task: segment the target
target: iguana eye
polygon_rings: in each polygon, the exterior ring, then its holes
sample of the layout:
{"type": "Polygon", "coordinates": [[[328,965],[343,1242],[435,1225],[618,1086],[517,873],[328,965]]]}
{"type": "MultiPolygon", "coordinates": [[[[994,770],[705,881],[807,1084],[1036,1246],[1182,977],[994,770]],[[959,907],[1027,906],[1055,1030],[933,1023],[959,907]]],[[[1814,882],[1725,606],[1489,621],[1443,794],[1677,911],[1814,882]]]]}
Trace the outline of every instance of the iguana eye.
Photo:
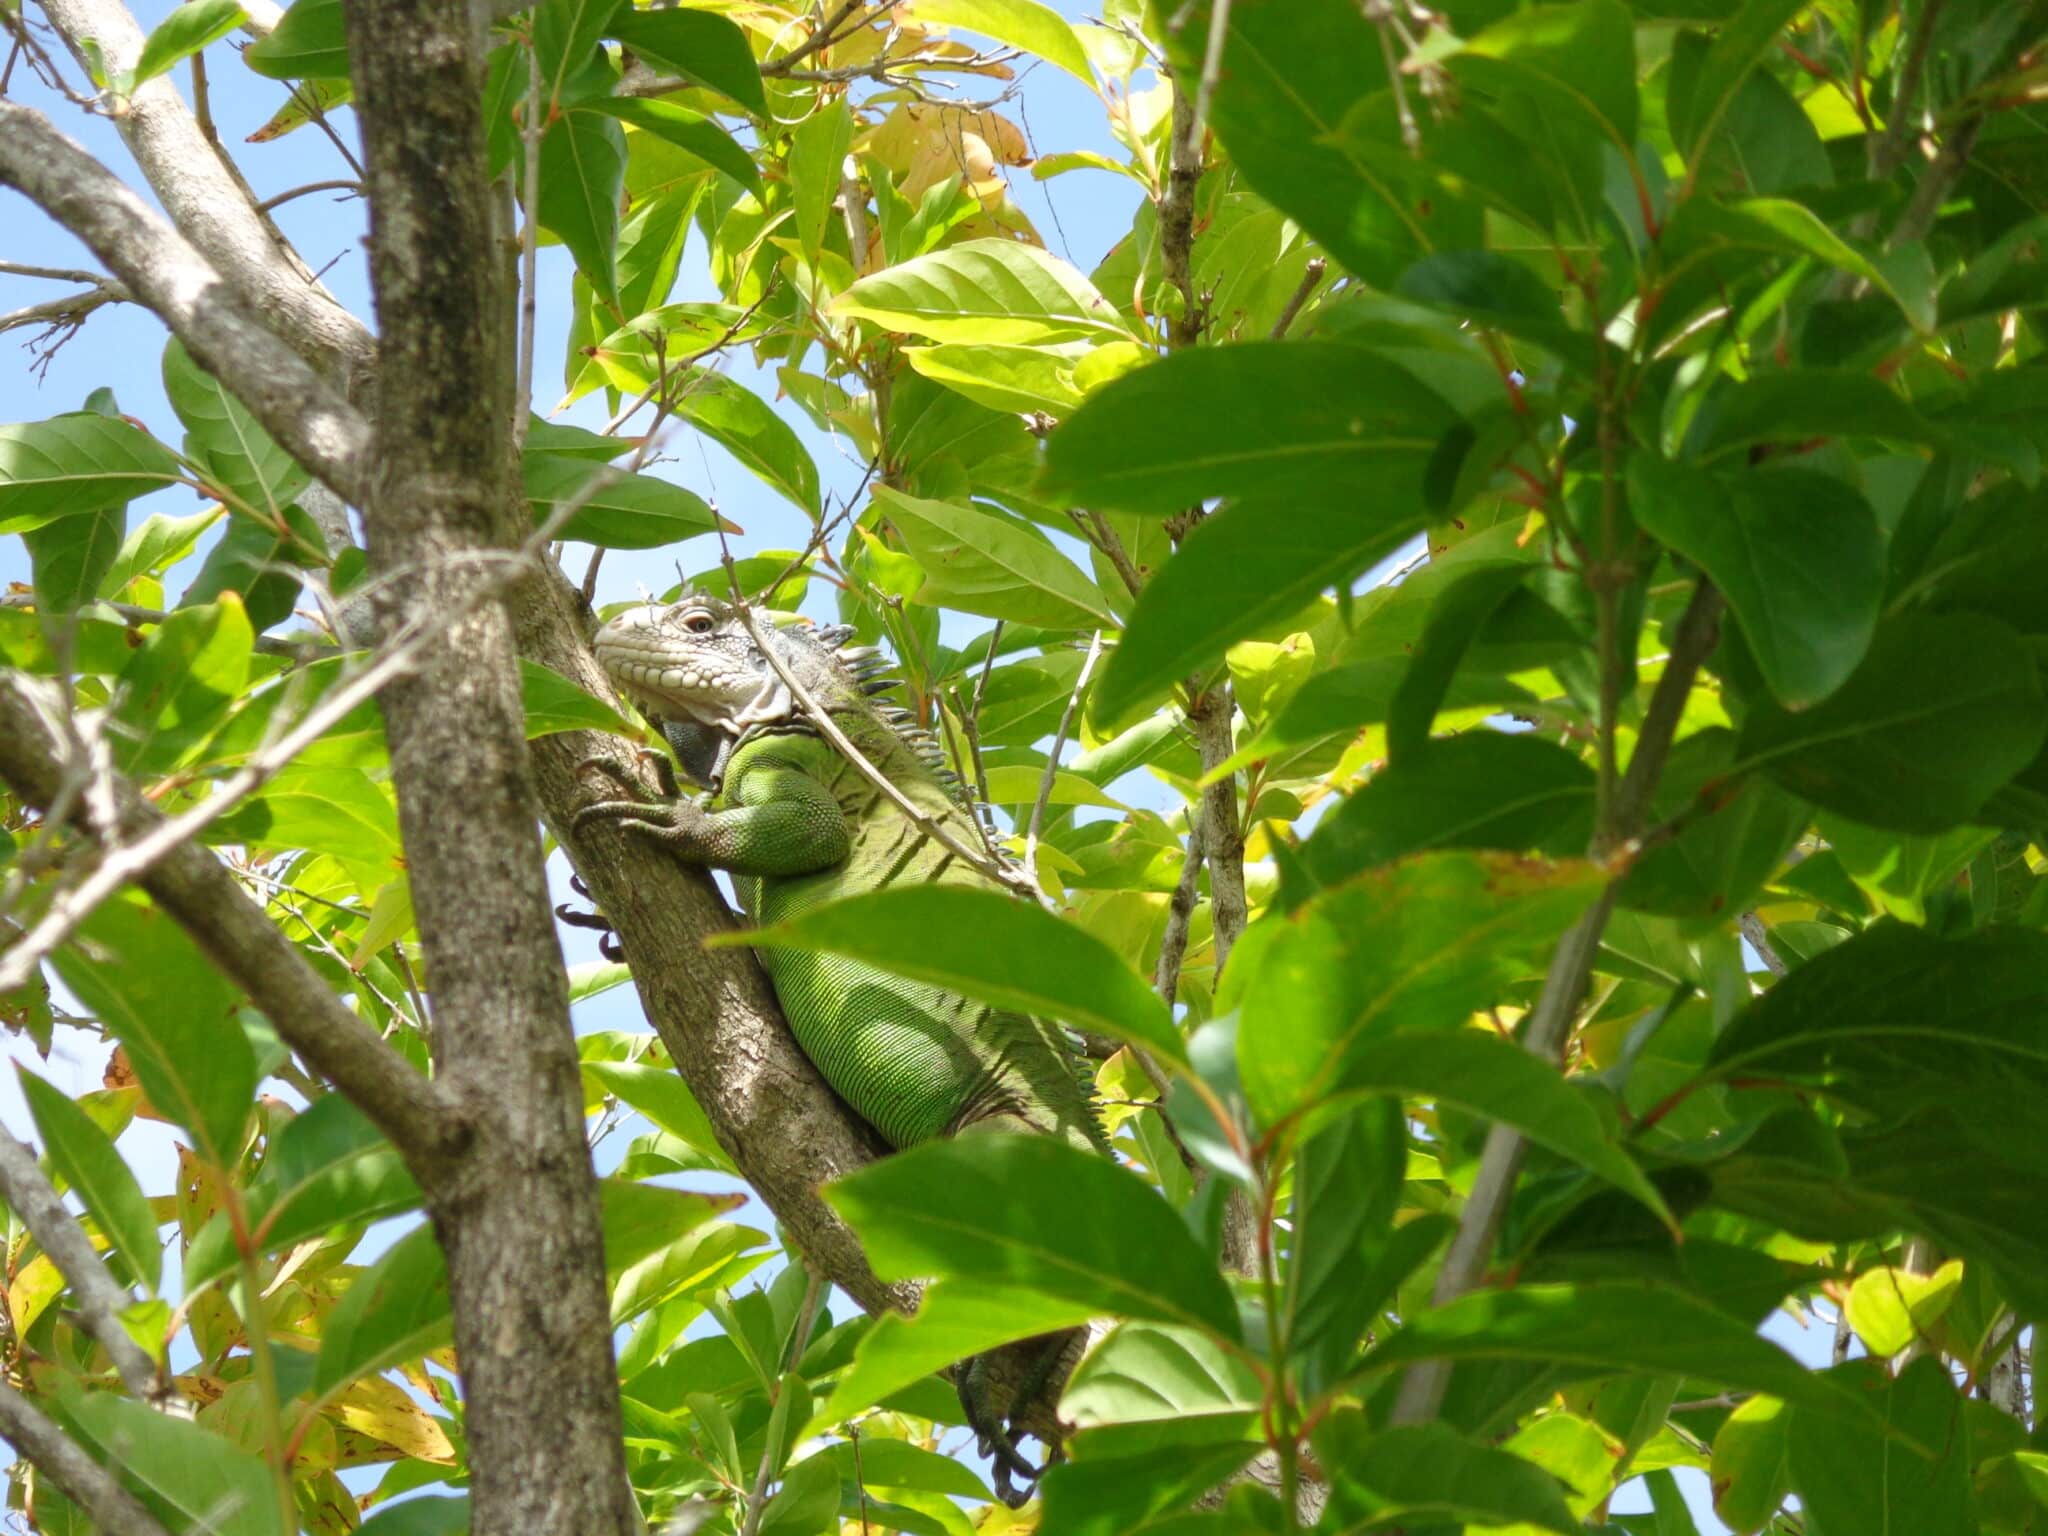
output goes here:
{"type": "Polygon", "coordinates": [[[686,630],[693,634],[709,634],[715,627],[714,620],[707,614],[700,610],[685,617],[683,623],[686,630]]]}

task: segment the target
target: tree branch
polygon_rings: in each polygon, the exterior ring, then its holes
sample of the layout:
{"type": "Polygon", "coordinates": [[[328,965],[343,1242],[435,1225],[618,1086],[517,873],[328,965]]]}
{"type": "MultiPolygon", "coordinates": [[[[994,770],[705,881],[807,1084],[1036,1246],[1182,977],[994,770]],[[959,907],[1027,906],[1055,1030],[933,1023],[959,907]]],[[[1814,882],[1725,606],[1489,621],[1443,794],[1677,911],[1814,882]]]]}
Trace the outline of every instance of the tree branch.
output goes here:
{"type": "Polygon", "coordinates": [[[135,1299],[114,1278],[37,1163],[34,1153],[22,1142],[0,1130],[0,1198],[15,1213],[70,1286],[76,1312],[87,1333],[106,1350],[129,1393],[154,1406],[177,1396],[159,1384],[157,1365],[131,1338],[118,1317],[135,1299]]]}
{"type": "Polygon", "coordinates": [[[35,110],[0,100],[0,184],[14,186],[85,243],[108,268],[183,341],[196,360],[233,392],[294,458],[351,501],[360,501],[362,454],[368,439],[367,424],[302,358],[273,334],[191,243],[161,221],[137,195],[35,110]]]}
{"type": "MultiPolygon", "coordinates": [[[[1628,766],[1615,795],[1615,826],[1622,840],[1636,839],[1699,669],[1716,644],[1722,601],[1717,590],[1702,576],[1681,619],[1628,766]]],[[[1498,1121],[1489,1130],[1478,1172],[1432,1294],[1432,1305],[1443,1306],[1476,1287],[1491,1256],[1526,1146],[1519,1132],[1498,1121]]],[[[1618,875],[1562,939],[1553,955],[1539,999],[1524,1028],[1521,1043],[1533,1056],[1555,1063],[1588,985],[1599,942],[1615,901],[1618,875]]],[[[1403,1378],[1390,1418],[1395,1425],[1421,1422],[1436,1416],[1449,1380],[1449,1362],[1429,1359],[1412,1366],[1403,1378]]]]}
{"type": "MultiPolygon", "coordinates": [[[[245,990],[293,1050],[338,1088],[397,1146],[424,1187],[431,1184],[463,1136],[441,1094],[341,1000],[210,851],[188,843],[173,849],[141,878],[141,885],[189,934],[213,963],[245,990]]],[[[66,783],[72,754],[53,721],[51,709],[36,707],[28,693],[29,680],[18,677],[0,691],[0,775],[27,803],[45,808],[78,802],[78,790],[66,783]]],[[[145,838],[166,820],[118,775],[110,783],[115,828],[124,840],[145,838]]]]}
{"type": "MultiPolygon", "coordinates": [[[[171,222],[264,321],[302,357],[352,396],[365,381],[376,350],[367,328],[328,293],[282,239],[232,165],[206,139],[170,77],[164,75],[136,87],[114,122],[171,222]]],[[[142,50],[144,35],[121,0],[42,0],[44,12],[76,52],[81,39],[93,40],[112,69],[132,69],[142,50]]]]}
{"type": "Polygon", "coordinates": [[[169,1536],[165,1529],[139,1500],[123,1488],[110,1473],[69,1437],[25,1396],[10,1386],[0,1383],[0,1434],[84,1512],[101,1536],[169,1536]]]}
{"type": "Polygon", "coordinates": [[[540,1536],[639,1536],[645,1529],[627,1479],[595,1177],[584,1132],[581,1079],[560,949],[548,895],[510,615],[495,596],[476,603],[470,559],[519,544],[530,526],[514,448],[516,246],[508,207],[489,179],[482,111],[486,15],[463,0],[349,0],[345,22],[370,204],[370,267],[380,333],[375,467],[362,508],[370,566],[392,578],[374,601],[382,624],[474,606],[418,668],[380,695],[411,888],[432,991],[438,1084],[460,1104],[478,1138],[457,1174],[428,1196],[447,1266],[470,1449],[475,1528],[540,1536]]]}

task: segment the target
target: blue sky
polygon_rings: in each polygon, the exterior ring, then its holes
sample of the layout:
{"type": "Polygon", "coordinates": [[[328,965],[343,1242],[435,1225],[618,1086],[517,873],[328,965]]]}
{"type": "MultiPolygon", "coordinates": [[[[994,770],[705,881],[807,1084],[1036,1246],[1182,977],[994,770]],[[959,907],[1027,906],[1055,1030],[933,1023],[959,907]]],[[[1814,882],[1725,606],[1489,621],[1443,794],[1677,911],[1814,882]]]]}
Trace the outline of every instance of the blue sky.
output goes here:
{"type": "MultiPolygon", "coordinates": [[[[94,388],[112,387],[124,410],[167,436],[178,432],[157,372],[166,332],[154,318],[132,305],[102,309],[38,373],[29,370],[23,330],[0,338],[12,354],[0,369],[0,421],[31,420],[78,408],[94,388]]],[[[241,69],[219,44],[210,52],[211,107],[221,134],[260,197],[352,174],[336,148],[311,128],[264,146],[243,143],[285,100],[285,87],[241,69]]],[[[1053,251],[1087,272],[1125,232],[1140,193],[1134,181],[1083,169],[1043,183],[1013,171],[1012,191],[1053,251]]],[[[681,430],[665,441],[666,462],[651,469],[707,496],[744,529],[735,552],[799,546],[809,530],[804,517],[710,441],[681,430]]],[[[277,210],[282,227],[344,305],[369,315],[361,203],[332,192],[298,198],[277,210]]],[[[1003,108],[1023,125],[1037,154],[1088,148],[1123,159],[1108,131],[1100,101],[1059,70],[1039,66],[1025,82],[1021,102],[1003,108]]],[[[570,265],[566,252],[557,246],[541,251],[535,405],[545,413],[560,398],[570,265]]],[[[85,249],[17,195],[1,194],[0,258],[67,269],[96,266],[85,249]]],[[[601,569],[600,603],[669,585],[678,559],[688,571],[713,565],[717,547],[703,539],[677,552],[611,553],[601,569]]],[[[112,125],[41,93],[24,90],[20,71],[13,87],[147,195],[112,125]]],[[[786,413],[815,456],[828,496],[852,493],[862,470],[850,448],[818,432],[792,407],[786,413]]],[[[74,1093],[97,1085],[105,1051],[70,1033],[40,1071],[74,1093]]],[[[123,1141],[152,1193],[168,1189],[173,1166],[165,1127],[140,1122],[123,1141]]],[[[645,1029],[632,990],[619,989],[578,1010],[581,1029],[645,1029]]],[[[1809,1361],[1825,1358],[1827,1329],[1779,1319],[1770,1331],[1809,1361]]],[[[64,286],[0,275],[0,312],[54,297],[64,286]]],[[[676,299],[714,297],[698,243],[686,255],[676,299]]],[[[29,1124],[12,1076],[0,1073],[0,1121],[19,1132],[29,1124]]],[[[0,583],[27,580],[26,558],[19,540],[0,540],[0,583]]],[[[133,516],[196,510],[197,501],[179,489],[138,504],[133,516]]],[[[608,415],[602,395],[581,402],[556,418],[598,428],[608,415]]],[[[1703,1533],[1721,1530],[1707,1512],[1703,1477],[1683,1474],[1703,1533]]],[[[739,356],[732,361],[732,376],[773,400],[776,386],[739,356]]],[[[565,949],[571,961],[596,958],[590,936],[565,929],[565,949]]],[[[634,1129],[611,1135],[599,1150],[600,1165],[614,1165],[634,1129]]],[[[147,0],[135,10],[146,29],[168,12],[169,0],[147,0]]],[[[1055,0],[1056,8],[1078,20],[1094,5],[1055,0]]],[[[354,124],[346,109],[334,121],[353,149],[354,124]]],[[[196,559],[173,574],[173,590],[198,567],[196,559]]],[[[566,564],[580,578],[586,555],[579,550],[566,564]]],[[[1625,1497],[1620,1508],[1644,1508],[1643,1500],[1625,1497]]],[[[765,1221],[757,1206],[747,1219],[765,1221]]]]}

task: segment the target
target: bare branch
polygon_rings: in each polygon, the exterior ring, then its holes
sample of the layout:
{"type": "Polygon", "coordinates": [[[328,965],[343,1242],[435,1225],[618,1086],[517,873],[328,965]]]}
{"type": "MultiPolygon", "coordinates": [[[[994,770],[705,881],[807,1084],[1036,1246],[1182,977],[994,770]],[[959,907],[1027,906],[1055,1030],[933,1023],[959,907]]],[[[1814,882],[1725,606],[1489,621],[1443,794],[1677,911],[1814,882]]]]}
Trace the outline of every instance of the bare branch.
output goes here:
{"type": "Polygon", "coordinates": [[[1771,945],[1765,925],[1755,912],[1744,912],[1739,919],[1739,928],[1742,936],[1758,954],[1764,962],[1766,968],[1773,976],[1782,977],[1788,974],[1788,966],[1771,945]]]}
{"type": "Polygon", "coordinates": [[[15,1213],[68,1283],[77,1315],[88,1334],[106,1350],[129,1393],[155,1406],[176,1400],[176,1394],[160,1382],[156,1363],[133,1341],[118,1316],[135,1301],[131,1293],[114,1279],[84,1232],[43,1173],[32,1150],[12,1136],[0,1130],[0,1198],[15,1213]]]}
{"type": "Polygon", "coordinates": [[[140,1501],[20,1392],[0,1382],[0,1434],[83,1511],[102,1536],[169,1536],[165,1529],[140,1501]]]}
{"type": "Polygon", "coordinates": [[[1170,1011],[1175,1004],[1181,967],[1189,937],[1190,922],[1197,902],[1199,878],[1203,865],[1202,840],[1203,821],[1196,808],[1191,807],[1183,871],[1170,898],[1161,947],[1155,969],[1155,988],[1170,1011]]]}
{"type": "Polygon", "coordinates": [[[0,182],[17,188],[92,249],[138,300],[158,314],[206,369],[228,386],[293,457],[350,500],[360,500],[362,455],[368,440],[368,425],[340,395],[265,326],[192,244],[162,222],[135,193],[35,110],[0,100],[0,182]]]}
{"type": "MultiPolygon", "coordinates": [[[[183,843],[143,874],[141,884],[194,939],[215,965],[242,987],[288,1043],[306,1062],[336,1085],[399,1148],[425,1186],[462,1135],[436,1088],[384,1042],[369,1024],[346,1007],[210,850],[183,843]]],[[[57,726],[63,700],[35,699],[32,680],[17,676],[0,693],[0,775],[26,802],[50,809],[79,800],[80,791],[66,770],[74,751],[57,726]]],[[[127,783],[113,778],[111,820],[119,837],[132,842],[147,837],[166,820],[127,783]]]]}
{"type": "MultiPolygon", "coordinates": [[[[279,235],[230,161],[208,142],[168,75],[138,85],[114,122],[173,225],[265,324],[274,326],[300,356],[351,394],[366,377],[375,348],[367,328],[332,297],[279,235]]],[[[82,39],[92,39],[112,70],[132,70],[144,43],[143,33],[121,0],[42,0],[44,11],[75,51],[82,39]]]]}
{"type": "Polygon", "coordinates": [[[260,210],[267,212],[302,197],[328,191],[338,191],[360,196],[362,192],[361,184],[357,180],[344,178],[318,181],[290,189],[264,200],[258,205],[260,210]]]}
{"type": "Polygon", "coordinates": [[[842,0],[840,6],[812,32],[808,38],[782,57],[762,66],[761,73],[764,77],[787,76],[795,66],[868,24],[870,18],[863,16],[856,27],[849,28],[845,34],[840,33],[841,26],[857,12],[862,10],[865,0],[842,0]]]}
{"type": "MultiPolygon", "coordinates": [[[[1702,577],[1681,618],[1628,767],[1615,795],[1615,826],[1622,840],[1636,839],[1698,671],[1716,644],[1722,601],[1719,592],[1702,577]]],[[[1518,1173],[1525,1144],[1520,1132],[1497,1121],[1489,1131],[1478,1170],[1432,1294],[1433,1305],[1444,1305],[1476,1287],[1485,1272],[1518,1173]]],[[[1522,1033],[1522,1047],[1544,1061],[1557,1061],[1587,988],[1597,948],[1615,901],[1616,882],[1610,881],[1590,908],[1562,938],[1548,968],[1542,990],[1522,1033]]],[[[1431,1359],[1411,1367],[1403,1378],[1390,1418],[1396,1424],[1419,1423],[1435,1416],[1449,1381],[1449,1362],[1431,1359]]]]}
{"type": "Polygon", "coordinates": [[[1322,280],[1327,266],[1326,258],[1318,256],[1307,262],[1301,281],[1283,308],[1270,333],[1271,339],[1277,340],[1284,338],[1301,310],[1322,280]]]}

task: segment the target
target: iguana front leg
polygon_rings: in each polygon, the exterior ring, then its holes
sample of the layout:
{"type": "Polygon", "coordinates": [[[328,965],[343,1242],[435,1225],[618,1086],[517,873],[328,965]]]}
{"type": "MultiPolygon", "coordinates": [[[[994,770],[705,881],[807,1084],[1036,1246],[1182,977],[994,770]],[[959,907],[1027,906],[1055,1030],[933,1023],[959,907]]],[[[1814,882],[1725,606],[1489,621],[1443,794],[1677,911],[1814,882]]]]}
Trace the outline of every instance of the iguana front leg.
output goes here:
{"type": "MultiPolygon", "coordinates": [[[[690,796],[600,801],[579,809],[573,823],[577,829],[597,820],[616,820],[627,830],[659,841],[688,861],[749,876],[790,877],[829,868],[848,858],[852,838],[839,804],[817,780],[796,769],[762,766],[747,774],[735,788],[735,806],[711,811],[690,796]]],[[[591,763],[633,793],[639,785],[623,783],[620,773],[603,759],[591,763]]]]}

